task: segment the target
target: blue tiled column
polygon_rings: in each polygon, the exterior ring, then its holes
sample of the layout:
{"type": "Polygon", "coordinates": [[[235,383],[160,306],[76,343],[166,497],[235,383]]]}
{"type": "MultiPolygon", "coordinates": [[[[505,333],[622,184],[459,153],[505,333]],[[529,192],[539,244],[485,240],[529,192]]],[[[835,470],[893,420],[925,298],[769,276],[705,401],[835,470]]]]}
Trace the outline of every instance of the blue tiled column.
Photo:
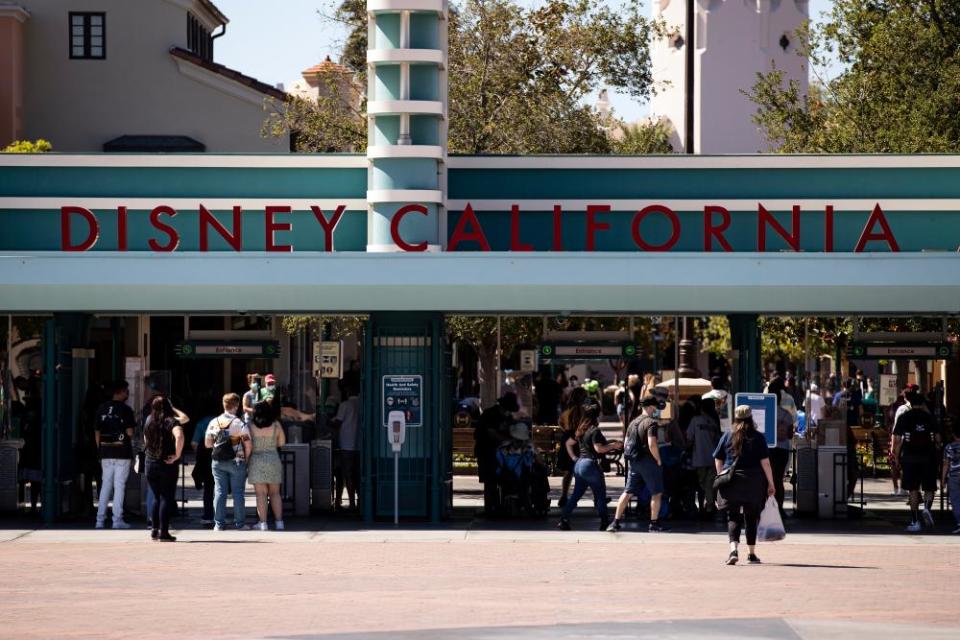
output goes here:
{"type": "Polygon", "coordinates": [[[443,206],[446,187],[447,39],[447,0],[368,0],[368,100],[369,136],[367,153],[370,167],[368,178],[368,251],[439,250],[442,242],[443,206]],[[394,240],[394,231],[400,237],[402,248],[394,240]]]}

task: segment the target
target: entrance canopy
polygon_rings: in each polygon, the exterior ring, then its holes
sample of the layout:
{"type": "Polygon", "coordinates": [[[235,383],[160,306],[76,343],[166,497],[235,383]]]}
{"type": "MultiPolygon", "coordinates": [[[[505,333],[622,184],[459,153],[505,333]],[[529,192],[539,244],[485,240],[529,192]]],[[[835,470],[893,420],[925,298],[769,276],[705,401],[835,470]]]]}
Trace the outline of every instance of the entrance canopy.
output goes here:
{"type": "Polygon", "coordinates": [[[359,312],[420,310],[480,313],[641,313],[955,314],[960,306],[960,156],[617,156],[452,157],[444,161],[440,189],[425,188],[417,179],[390,178],[368,157],[353,155],[109,155],[0,155],[0,312],[359,312]]]}

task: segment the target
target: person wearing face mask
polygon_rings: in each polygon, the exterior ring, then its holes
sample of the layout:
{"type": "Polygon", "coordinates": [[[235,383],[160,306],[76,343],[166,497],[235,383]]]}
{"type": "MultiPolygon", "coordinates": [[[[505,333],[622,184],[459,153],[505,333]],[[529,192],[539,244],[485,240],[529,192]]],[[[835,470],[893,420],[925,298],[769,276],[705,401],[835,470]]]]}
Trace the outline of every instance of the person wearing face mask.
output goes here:
{"type": "Polygon", "coordinates": [[[253,410],[254,406],[260,401],[261,389],[261,383],[262,379],[259,373],[254,372],[247,375],[247,382],[249,389],[243,396],[242,400],[243,416],[244,422],[249,424],[252,418],[253,410]]]}
{"type": "Polygon", "coordinates": [[[653,395],[649,395],[640,400],[641,414],[628,426],[624,448],[624,457],[629,463],[628,475],[624,490],[618,501],[614,519],[606,531],[615,532],[620,530],[625,511],[632,497],[639,493],[642,481],[651,494],[649,532],[660,532],[669,530],[658,521],[664,487],[662,465],[657,435],[660,411],[666,406],[663,400],[653,395]]]}
{"type": "Polygon", "coordinates": [[[499,495],[496,471],[496,451],[505,438],[508,426],[513,423],[512,416],[519,411],[519,404],[515,393],[507,392],[494,405],[483,412],[475,428],[475,455],[478,467],[478,479],[484,486],[484,512],[487,517],[495,517],[499,511],[499,495]]]}

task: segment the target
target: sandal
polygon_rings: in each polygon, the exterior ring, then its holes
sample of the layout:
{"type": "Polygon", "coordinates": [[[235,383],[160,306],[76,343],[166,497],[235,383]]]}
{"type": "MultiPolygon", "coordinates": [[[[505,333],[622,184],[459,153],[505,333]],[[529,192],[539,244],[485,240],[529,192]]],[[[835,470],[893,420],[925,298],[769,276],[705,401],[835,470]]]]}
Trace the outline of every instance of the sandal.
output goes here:
{"type": "Polygon", "coordinates": [[[726,565],[735,565],[738,561],[738,551],[731,551],[726,562],[726,565]]]}

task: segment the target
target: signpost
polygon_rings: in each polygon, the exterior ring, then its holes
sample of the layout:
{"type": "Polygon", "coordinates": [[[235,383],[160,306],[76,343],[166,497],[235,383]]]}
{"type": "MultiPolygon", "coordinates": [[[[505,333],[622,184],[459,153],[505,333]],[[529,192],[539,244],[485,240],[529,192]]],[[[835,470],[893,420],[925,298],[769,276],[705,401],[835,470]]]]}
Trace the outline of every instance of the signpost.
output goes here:
{"type": "Polygon", "coordinates": [[[880,374],[879,406],[889,406],[895,403],[898,397],[897,380],[897,376],[892,374],[880,374]]]}
{"type": "Polygon", "coordinates": [[[382,379],[382,413],[384,427],[389,426],[389,417],[392,412],[401,411],[405,417],[405,427],[422,427],[423,381],[422,375],[384,375],[382,379]]]}
{"type": "Polygon", "coordinates": [[[342,341],[323,341],[314,343],[313,360],[313,368],[314,376],[320,378],[339,379],[343,377],[342,341]]]}
{"type": "Polygon", "coordinates": [[[537,350],[521,350],[520,355],[520,368],[521,372],[532,372],[536,371],[537,365],[537,350]]]}
{"type": "Polygon", "coordinates": [[[751,408],[754,425],[759,432],[763,434],[769,447],[775,447],[777,443],[777,400],[775,394],[762,394],[738,393],[735,397],[735,406],[746,405],[751,408]]]}

